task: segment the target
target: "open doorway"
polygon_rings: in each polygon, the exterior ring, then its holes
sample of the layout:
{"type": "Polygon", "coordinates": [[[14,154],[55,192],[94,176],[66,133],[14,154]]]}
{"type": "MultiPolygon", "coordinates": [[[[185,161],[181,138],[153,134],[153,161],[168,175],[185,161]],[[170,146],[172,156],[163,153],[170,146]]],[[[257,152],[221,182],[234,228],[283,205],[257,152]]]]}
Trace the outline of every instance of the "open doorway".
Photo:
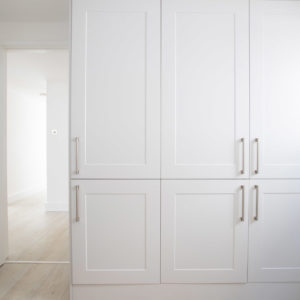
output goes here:
{"type": "Polygon", "coordinates": [[[9,252],[8,261],[69,261],[68,240],[68,121],[68,50],[13,50],[7,52],[7,166],[8,206],[9,252]]]}
{"type": "MultiPolygon", "coordinates": [[[[54,50],[34,49],[25,50],[7,50],[6,54],[7,126],[7,191],[8,229],[8,256],[0,274],[0,278],[4,284],[6,274],[17,280],[11,287],[0,284],[0,297],[13,297],[17,291],[19,285],[24,288],[24,283],[20,284],[21,273],[25,280],[41,276],[52,278],[52,282],[55,293],[51,299],[68,299],[69,287],[69,157],[68,149],[69,121],[69,77],[69,54],[67,49],[54,50]]],[[[42,286],[47,283],[42,281],[40,287],[43,294],[42,286]]]]}
{"type": "Polygon", "coordinates": [[[69,67],[70,0],[44,0],[40,1],[0,0],[0,299],[46,299],[50,300],[69,299],[70,280],[69,275],[69,202],[69,173],[68,169],[69,117],[68,83],[69,67]]]}

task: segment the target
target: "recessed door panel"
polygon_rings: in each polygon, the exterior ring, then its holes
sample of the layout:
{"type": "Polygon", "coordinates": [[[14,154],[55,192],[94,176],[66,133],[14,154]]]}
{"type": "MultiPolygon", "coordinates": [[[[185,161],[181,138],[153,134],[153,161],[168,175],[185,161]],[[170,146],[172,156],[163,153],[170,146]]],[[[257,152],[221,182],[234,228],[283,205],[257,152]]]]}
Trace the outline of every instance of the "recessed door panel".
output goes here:
{"type": "Polygon", "coordinates": [[[300,243],[299,239],[300,217],[300,180],[275,181],[265,180],[263,181],[251,181],[250,190],[251,194],[249,220],[250,233],[249,242],[249,281],[254,282],[287,282],[300,281],[300,243]]]}
{"type": "Polygon", "coordinates": [[[160,6],[158,0],[144,1],[131,0],[121,1],[94,0],[82,1],[74,0],[73,7],[72,70],[72,174],[72,178],[159,178],[160,170],[160,33],[160,6]]]}
{"type": "Polygon", "coordinates": [[[192,0],[187,1],[179,0],[165,0],[163,4],[162,17],[162,118],[162,178],[232,178],[248,176],[248,124],[249,116],[248,103],[249,99],[248,78],[248,1],[238,1],[226,2],[222,1],[192,0]]]}
{"type": "Polygon", "coordinates": [[[162,180],[162,283],[201,283],[246,282],[247,264],[247,200],[248,182],[216,181],[212,182],[196,181],[175,181],[162,180]]]}
{"type": "Polygon", "coordinates": [[[73,283],[78,284],[143,283],[158,283],[160,279],[160,193],[160,181],[83,181],[72,181],[72,239],[73,283]]]}
{"type": "Polygon", "coordinates": [[[251,131],[251,177],[256,178],[300,178],[300,121],[299,117],[300,111],[300,54],[300,1],[273,1],[251,0],[251,53],[250,57],[251,63],[251,131]]]}

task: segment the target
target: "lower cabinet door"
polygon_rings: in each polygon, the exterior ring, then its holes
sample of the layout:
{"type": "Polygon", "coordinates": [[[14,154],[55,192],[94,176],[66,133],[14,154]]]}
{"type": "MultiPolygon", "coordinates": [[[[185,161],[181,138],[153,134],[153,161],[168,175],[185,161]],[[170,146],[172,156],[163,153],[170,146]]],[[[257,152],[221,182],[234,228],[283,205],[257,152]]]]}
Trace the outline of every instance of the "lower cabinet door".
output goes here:
{"type": "Polygon", "coordinates": [[[249,275],[248,277],[250,282],[287,282],[300,281],[300,180],[258,180],[256,181],[250,181],[249,230],[249,275]]]}
{"type": "Polygon", "coordinates": [[[248,212],[248,181],[212,180],[162,180],[162,282],[167,283],[221,283],[246,282],[247,278],[248,212]]]}
{"type": "Polygon", "coordinates": [[[160,283],[160,180],[73,180],[72,185],[72,272],[73,284],[124,284],[147,283],[160,283]]]}

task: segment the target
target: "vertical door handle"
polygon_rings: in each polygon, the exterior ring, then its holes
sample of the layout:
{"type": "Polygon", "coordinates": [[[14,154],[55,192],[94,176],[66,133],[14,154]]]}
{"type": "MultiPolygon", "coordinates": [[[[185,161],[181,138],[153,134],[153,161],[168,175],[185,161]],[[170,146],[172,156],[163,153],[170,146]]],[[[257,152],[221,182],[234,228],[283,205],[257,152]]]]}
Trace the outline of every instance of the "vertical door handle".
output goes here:
{"type": "Polygon", "coordinates": [[[258,174],[259,172],[259,140],[257,137],[255,140],[257,147],[257,151],[256,155],[257,153],[256,160],[256,167],[255,174],[258,174]]]}
{"type": "Polygon", "coordinates": [[[79,174],[79,164],[78,160],[79,148],[79,137],[75,137],[75,174],[79,175],[77,174],[79,174]]]}
{"type": "Polygon", "coordinates": [[[241,174],[244,174],[245,170],[245,139],[243,138],[241,138],[242,148],[242,169],[240,171],[241,174]]]}
{"type": "Polygon", "coordinates": [[[256,220],[258,220],[258,216],[259,210],[258,212],[259,208],[259,189],[258,185],[255,185],[254,187],[256,191],[256,212],[254,218],[254,220],[258,221],[256,220]]]}
{"type": "Polygon", "coordinates": [[[245,218],[245,190],[244,185],[241,185],[242,195],[242,216],[240,217],[240,221],[243,222],[244,222],[245,218]]]}
{"type": "Polygon", "coordinates": [[[76,214],[75,221],[78,222],[80,221],[79,212],[79,185],[77,185],[75,186],[76,192],[76,204],[75,202],[76,208],[75,208],[76,210],[76,214]]]}

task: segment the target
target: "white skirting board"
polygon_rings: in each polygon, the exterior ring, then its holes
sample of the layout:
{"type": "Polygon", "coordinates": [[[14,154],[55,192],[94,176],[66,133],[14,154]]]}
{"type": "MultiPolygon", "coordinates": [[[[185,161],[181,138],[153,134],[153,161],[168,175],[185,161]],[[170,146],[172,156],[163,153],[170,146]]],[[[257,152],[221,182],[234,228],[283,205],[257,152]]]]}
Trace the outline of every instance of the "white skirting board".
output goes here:
{"type": "Polygon", "coordinates": [[[249,284],[201,284],[197,285],[191,284],[172,284],[150,285],[100,285],[72,285],[72,300],[132,300],[300,300],[300,283],[263,283],[249,284]]]}

